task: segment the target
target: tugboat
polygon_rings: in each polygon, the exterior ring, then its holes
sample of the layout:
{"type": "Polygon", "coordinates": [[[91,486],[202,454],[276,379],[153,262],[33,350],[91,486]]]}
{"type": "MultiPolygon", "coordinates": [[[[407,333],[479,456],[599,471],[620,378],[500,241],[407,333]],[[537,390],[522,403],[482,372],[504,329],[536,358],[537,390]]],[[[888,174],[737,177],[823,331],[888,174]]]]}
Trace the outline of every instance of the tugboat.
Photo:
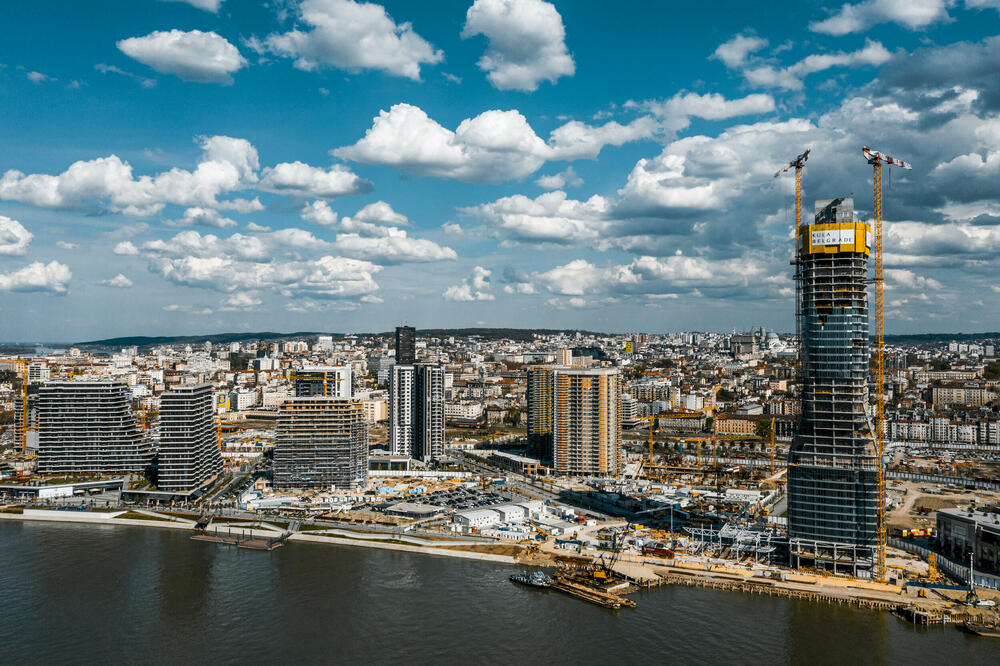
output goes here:
{"type": "Polygon", "coordinates": [[[529,574],[527,572],[510,576],[510,580],[515,583],[537,588],[547,588],[552,585],[553,579],[542,571],[536,571],[529,574]]]}

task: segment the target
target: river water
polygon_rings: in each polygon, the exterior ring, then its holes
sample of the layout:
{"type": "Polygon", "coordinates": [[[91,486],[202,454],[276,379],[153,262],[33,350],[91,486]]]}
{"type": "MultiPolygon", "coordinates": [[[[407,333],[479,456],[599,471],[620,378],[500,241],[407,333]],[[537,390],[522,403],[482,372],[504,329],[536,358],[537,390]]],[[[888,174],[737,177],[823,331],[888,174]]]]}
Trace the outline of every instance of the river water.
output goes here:
{"type": "Polygon", "coordinates": [[[355,547],[294,543],[267,554],[190,540],[188,533],[146,528],[0,521],[0,663],[231,663],[453,663],[586,664],[641,663],[813,664],[922,663],[1000,664],[1000,641],[969,636],[952,628],[917,630],[886,614],[820,604],[685,587],[662,588],[637,593],[638,609],[612,612],[551,591],[539,591],[510,584],[511,566],[355,547]]]}

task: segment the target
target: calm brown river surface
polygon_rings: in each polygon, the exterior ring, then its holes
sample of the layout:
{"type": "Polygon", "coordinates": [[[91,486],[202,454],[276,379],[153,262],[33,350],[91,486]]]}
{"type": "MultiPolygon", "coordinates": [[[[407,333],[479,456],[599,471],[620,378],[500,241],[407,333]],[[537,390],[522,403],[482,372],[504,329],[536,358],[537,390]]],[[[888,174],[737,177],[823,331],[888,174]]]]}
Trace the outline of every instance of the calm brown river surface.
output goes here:
{"type": "Polygon", "coordinates": [[[268,554],[191,541],[188,533],[145,528],[0,521],[0,664],[127,662],[138,664],[242,663],[517,664],[870,664],[1000,664],[1000,641],[968,636],[954,629],[916,630],[889,615],[827,605],[683,587],[657,589],[635,595],[639,608],[613,612],[555,593],[514,586],[507,577],[517,569],[486,563],[361,548],[293,543],[268,554]]]}

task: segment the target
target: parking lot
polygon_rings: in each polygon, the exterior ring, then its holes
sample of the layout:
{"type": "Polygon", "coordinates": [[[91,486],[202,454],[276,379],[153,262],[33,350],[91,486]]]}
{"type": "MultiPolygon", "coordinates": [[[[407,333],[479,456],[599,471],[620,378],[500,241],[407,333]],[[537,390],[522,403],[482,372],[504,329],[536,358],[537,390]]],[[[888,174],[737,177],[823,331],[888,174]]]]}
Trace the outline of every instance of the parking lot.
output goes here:
{"type": "MultiPolygon", "coordinates": [[[[430,505],[458,511],[463,511],[516,501],[517,497],[513,498],[508,494],[495,489],[465,488],[453,488],[440,490],[419,495],[407,497],[407,501],[430,505]]],[[[398,499],[376,504],[371,504],[356,508],[363,508],[382,511],[398,503],[398,499]]]]}

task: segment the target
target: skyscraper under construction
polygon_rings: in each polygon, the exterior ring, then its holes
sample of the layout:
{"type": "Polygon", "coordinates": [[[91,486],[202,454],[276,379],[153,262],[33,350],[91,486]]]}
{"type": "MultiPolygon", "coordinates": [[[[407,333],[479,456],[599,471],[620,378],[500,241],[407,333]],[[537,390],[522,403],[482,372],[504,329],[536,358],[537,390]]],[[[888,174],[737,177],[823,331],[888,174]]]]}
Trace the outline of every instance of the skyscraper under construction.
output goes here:
{"type": "Polygon", "coordinates": [[[801,365],[801,412],[789,455],[788,480],[788,522],[793,564],[840,570],[857,566],[865,551],[876,544],[877,481],[872,421],[868,414],[869,328],[866,276],[871,240],[870,226],[855,219],[852,198],[816,200],[814,223],[799,228],[796,273],[801,365]]]}

